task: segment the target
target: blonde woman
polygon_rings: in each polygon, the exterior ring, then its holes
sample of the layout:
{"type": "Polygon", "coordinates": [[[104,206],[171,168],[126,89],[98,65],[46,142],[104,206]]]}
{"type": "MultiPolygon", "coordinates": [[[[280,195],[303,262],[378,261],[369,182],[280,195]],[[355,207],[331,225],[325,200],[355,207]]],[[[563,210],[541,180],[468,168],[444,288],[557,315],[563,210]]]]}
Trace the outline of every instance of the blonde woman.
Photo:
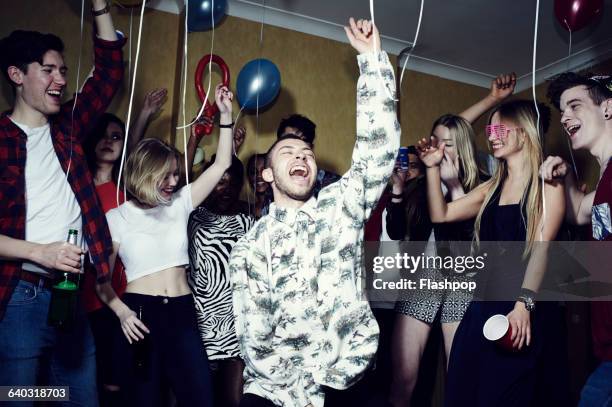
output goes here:
{"type": "MultiPolygon", "coordinates": [[[[519,100],[505,103],[493,110],[486,131],[494,156],[499,162],[496,171],[490,180],[477,187],[460,199],[446,203],[440,187],[440,164],[445,154],[445,144],[423,140],[419,143],[421,159],[427,167],[428,205],[432,222],[455,222],[476,217],[474,232],[476,242],[493,241],[523,241],[512,276],[505,275],[495,267],[487,267],[483,270],[477,293],[478,298],[508,299],[505,301],[473,301],[468,308],[456,333],[449,362],[446,401],[446,406],[485,405],[534,405],[538,378],[547,377],[545,373],[538,370],[545,355],[545,343],[555,337],[560,317],[555,305],[543,303],[535,309],[535,296],[540,286],[546,266],[546,246],[541,243],[554,239],[562,221],[565,203],[563,185],[557,182],[546,183],[543,188],[537,174],[542,158],[540,135],[544,133],[543,125],[538,127],[537,113],[532,102],[519,100]],[[513,346],[520,352],[504,352],[485,339],[482,333],[484,322],[494,314],[506,314],[512,329],[513,346]],[[542,193],[545,197],[546,207],[544,211],[542,193]]],[[[541,122],[546,123],[548,118],[542,117],[541,122]]]]}
{"type": "MultiPolygon", "coordinates": [[[[127,380],[123,387],[128,394],[130,405],[159,405],[164,383],[169,382],[180,406],[212,406],[212,392],[208,362],[199,335],[193,298],[187,282],[185,267],[189,264],[187,235],[187,224],[190,213],[211,193],[231,163],[232,137],[232,94],[226,87],[219,85],[216,89],[216,102],[220,112],[220,138],[215,162],[193,182],[178,190],[180,155],[176,149],[157,139],[144,139],[135,148],[126,162],[126,186],[133,199],[108,212],[107,217],[113,243],[112,264],[117,253],[122,258],[128,283],[121,301],[105,286],[100,295],[120,319],[122,329],[129,343],[133,344],[146,339],[145,355],[135,355],[141,362],[137,369],[131,358],[126,365],[127,380]]],[[[142,348],[131,347],[131,354],[144,352],[142,348]]]]}
{"type": "MultiPolygon", "coordinates": [[[[407,298],[395,304],[397,313],[392,339],[392,355],[393,377],[391,386],[390,403],[395,406],[404,406],[410,403],[417,380],[421,361],[434,321],[439,313],[447,361],[455,332],[472,298],[471,292],[455,290],[422,290],[409,291],[407,298]]],[[[440,117],[432,125],[431,138],[445,145],[444,158],[440,164],[441,180],[445,193],[445,201],[456,201],[488,178],[477,164],[473,130],[469,122],[459,116],[448,114],[440,117]]],[[[406,235],[408,227],[415,227],[422,232],[420,239],[439,242],[469,241],[473,240],[473,219],[447,223],[431,222],[425,217],[419,221],[420,225],[409,225],[403,203],[403,182],[398,182],[393,176],[393,203],[387,209],[400,236],[406,235]]],[[[465,280],[465,277],[449,275],[441,270],[427,269],[419,277],[439,281],[449,278],[465,280]]],[[[424,207],[420,209],[409,208],[408,212],[427,213],[427,203],[411,200],[415,204],[424,207]]],[[[435,250],[433,243],[424,251],[433,255],[435,250]]],[[[415,240],[415,236],[407,236],[411,240],[415,240]]],[[[412,191],[413,196],[419,191],[412,191]]]]}

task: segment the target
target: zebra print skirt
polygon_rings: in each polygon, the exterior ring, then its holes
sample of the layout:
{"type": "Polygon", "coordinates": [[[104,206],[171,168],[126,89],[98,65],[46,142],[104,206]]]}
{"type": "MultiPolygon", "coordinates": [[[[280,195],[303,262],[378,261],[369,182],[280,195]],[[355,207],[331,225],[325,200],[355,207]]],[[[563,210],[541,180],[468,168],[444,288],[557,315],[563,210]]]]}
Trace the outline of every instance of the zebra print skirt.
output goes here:
{"type": "Polygon", "coordinates": [[[236,337],[234,324],[231,281],[229,274],[229,257],[234,244],[247,232],[254,222],[253,218],[245,214],[229,215],[217,215],[205,208],[200,207],[192,212],[188,222],[190,269],[188,280],[194,296],[199,330],[209,360],[220,360],[239,356],[239,345],[236,337]]]}

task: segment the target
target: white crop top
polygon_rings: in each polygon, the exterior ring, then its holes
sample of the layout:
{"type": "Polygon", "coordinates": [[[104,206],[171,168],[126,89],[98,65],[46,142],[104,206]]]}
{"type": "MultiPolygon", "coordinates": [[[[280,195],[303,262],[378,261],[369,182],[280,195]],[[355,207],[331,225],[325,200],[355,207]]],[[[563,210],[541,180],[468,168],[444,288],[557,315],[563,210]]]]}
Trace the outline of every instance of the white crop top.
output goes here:
{"type": "Polygon", "coordinates": [[[193,209],[190,184],[173,194],[170,205],[159,205],[153,208],[143,209],[136,206],[133,202],[129,201],[107,212],[106,216],[110,231],[112,240],[120,245],[118,254],[124,265],[128,283],[137,279],[168,268],[189,264],[187,234],[187,224],[189,216],[193,209]]]}

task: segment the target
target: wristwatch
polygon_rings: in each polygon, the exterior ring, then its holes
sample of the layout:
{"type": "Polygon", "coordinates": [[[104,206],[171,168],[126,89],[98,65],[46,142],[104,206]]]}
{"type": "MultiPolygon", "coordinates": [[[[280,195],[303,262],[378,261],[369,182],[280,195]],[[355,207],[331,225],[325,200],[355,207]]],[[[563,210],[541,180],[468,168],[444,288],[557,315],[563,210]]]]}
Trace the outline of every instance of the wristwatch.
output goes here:
{"type": "Polygon", "coordinates": [[[533,297],[528,295],[522,294],[524,295],[520,295],[517,299],[517,301],[523,302],[527,311],[532,312],[535,310],[535,301],[533,297]]]}

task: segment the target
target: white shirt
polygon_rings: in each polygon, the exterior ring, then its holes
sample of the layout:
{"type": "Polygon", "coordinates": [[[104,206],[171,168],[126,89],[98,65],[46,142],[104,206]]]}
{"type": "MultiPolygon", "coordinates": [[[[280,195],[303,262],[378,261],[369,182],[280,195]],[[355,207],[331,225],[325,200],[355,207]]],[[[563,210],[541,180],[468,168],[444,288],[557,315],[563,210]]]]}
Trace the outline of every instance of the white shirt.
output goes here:
{"type": "Polygon", "coordinates": [[[144,276],[173,267],[189,264],[187,234],[187,224],[189,216],[193,209],[191,194],[191,186],[187,185],[173,195],[169,204],[146,209],[141,208],[129,201],[109,211],[106,215],[112,241],[119,244],[119,255],[124,265],[128,283],[144,276]]]}
{"type": "MultiPolygon", "coordinates": [[[[79,233],[79,243],[82,239],[82,219],[80,206],[63,170],[53,146],[49,124],[40,127],[32,128],[22,124],[13,122],[23,130],[27,137],[26,147],[27,153],[25,171],[26,215],[25,241],[43,244],[66,240],[69,229],[77,229],[79,233]]],[[[24,262],[22,267],[26,270],[49,275],[51,271],[37,264],[24,262]]]]}

